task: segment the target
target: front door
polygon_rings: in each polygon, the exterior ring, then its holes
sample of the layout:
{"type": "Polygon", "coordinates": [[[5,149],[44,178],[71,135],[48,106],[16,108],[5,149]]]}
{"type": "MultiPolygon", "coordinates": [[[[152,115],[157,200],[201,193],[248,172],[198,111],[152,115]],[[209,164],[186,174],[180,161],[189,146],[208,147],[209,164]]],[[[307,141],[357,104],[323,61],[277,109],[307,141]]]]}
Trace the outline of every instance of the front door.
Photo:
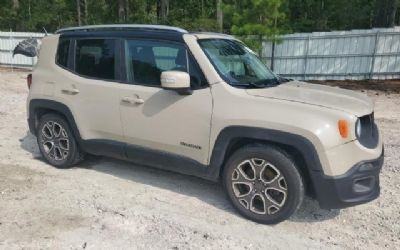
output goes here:
{"type": "Polygon", "coordinates": [[[130,145],[139,146],[143,149],[156,150],[162,153],[167,153],[186,157],[203,164],[207,164],[209,155],[209,142],[212,108],[212,96],[205,79],[198,66],[191,57],[184,44],[166,41],[152,41],[135,39],[125,41],[125,53],[126,73],[129,84],[124,85],[120,93],[120,107],[123,130],[125,141],[130,145]],[[193,95],[181,95],[174,91],[161,89],[160,78],[161,72],[168,70],[178,70],[188,72],[191,77],[191,83],[193,91],[193,95]]]}

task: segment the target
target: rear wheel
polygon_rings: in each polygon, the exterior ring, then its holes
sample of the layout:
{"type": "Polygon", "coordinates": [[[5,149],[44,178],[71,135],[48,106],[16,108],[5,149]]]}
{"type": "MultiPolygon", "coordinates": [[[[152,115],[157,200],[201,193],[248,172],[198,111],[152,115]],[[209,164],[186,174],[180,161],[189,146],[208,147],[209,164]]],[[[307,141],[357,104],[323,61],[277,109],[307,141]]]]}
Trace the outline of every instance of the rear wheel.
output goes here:
{"type": "Polygon", "coordinates": [[[58,168],[68,168],[73,166],[83,159],[83,155],[80,150],[69,126],[65,119],[59,115],[55,114],[46,114],[40,118],[37,134],[37,140],[39,148],[43,156],[47,162],[54,166],[58,168]]]}
{"type": "Polygon", "coordinates": [[[276,224],[290,217],[297,209],[300,205],[303,199],[304,193],[303,181],[295,164],[283,151],[276,147],[263,145],[250,145],[237,150],[230,158],[225,166],[223,176],[224,186],[230,200],[235,208],[245,217],[256,222],[266,224],[276,224]]]}

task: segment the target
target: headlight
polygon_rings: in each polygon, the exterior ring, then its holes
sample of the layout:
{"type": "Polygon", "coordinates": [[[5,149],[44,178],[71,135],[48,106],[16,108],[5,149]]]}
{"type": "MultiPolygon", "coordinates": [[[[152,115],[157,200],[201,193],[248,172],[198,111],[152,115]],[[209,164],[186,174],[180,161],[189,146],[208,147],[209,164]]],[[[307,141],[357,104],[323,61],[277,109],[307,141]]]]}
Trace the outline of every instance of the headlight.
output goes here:
{"type": "Polygon", "coordinates": [[[357,119],[356,126],[356,132],[355,130],[357,138],[360,138],[361,136],[362,130],[362,126],[360,120],[361,119],[357,119]]]}

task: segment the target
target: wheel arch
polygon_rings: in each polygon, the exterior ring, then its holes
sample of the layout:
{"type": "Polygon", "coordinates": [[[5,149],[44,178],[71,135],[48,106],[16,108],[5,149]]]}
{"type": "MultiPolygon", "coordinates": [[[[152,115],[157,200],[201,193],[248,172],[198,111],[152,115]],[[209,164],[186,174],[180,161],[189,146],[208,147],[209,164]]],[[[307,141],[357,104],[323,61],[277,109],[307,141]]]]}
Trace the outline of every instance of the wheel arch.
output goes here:
{"type": "Polygon", "coordinates": [[[233,126],[222,129],[215,142],[211,157],[210,164],[215,179],[219,179],[221,177],[225,164],[228,159],[235,151],[244,146],[257,143],[258,144],[272,145],[281,149],[295,161],[307,185],[307,189],[313,193],[314,189],[314,185],[312,184],[311,171],[322,171],[322,168],[317,151],[311,141],[301,135],[293,134],[281,131],[262,128],[258,128],[237,126],[233,126]]]}
{"type": "Polygon", "coordinates": [[[36,131],[40,118],[44,115],[50,113],[55,113],[65,118],[68,123],[71,127],[73,133],[78,142],[82,141],[81,140],[80,134],[71,111],[65,104],[53,100],[37,99],[32,99],[29,104],[29,117],[28,121],[30,132],[36,136],[36,131]]]}

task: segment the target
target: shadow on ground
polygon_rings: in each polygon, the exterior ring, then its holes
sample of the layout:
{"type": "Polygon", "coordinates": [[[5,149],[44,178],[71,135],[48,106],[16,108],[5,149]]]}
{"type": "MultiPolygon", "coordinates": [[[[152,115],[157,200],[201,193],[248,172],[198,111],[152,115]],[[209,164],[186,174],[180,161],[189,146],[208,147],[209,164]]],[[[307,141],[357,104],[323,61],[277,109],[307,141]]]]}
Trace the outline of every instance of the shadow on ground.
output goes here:
{"type": "MultiPolygon", "coordinates": [[[[89,156],[88,159],[77,165],[76,168],[82,168],[89,169],[114,176],[126,180],[168,190],[188,196],[195,197],[217,208],[239,216],[227,199],[223,189],[220,184],[194,177],[157,169],[145,166],[141,166],[127,162],[106,157],[89,156]]],[[[339,215],[340,210],[327,210],[321,209],[316,201],[309,198],[305,197],[303,204],[297,212],[289,220],[299,222],[318,222],[331,219],[339,215]]],[[[37,146],[36,137],[27,131],[26,136],[20,139],[22,149],[31,153],[35,159],[43,161],[37,146]]]]}

